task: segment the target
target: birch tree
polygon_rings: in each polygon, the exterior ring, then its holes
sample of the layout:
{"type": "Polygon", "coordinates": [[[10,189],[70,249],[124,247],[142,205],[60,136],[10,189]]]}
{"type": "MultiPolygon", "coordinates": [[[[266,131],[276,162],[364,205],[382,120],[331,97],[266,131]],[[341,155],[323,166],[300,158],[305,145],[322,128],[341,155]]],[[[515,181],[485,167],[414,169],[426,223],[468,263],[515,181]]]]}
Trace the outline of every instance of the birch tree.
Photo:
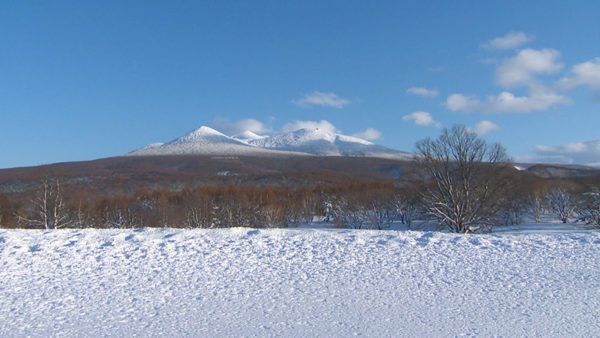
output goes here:
{"type": "Polygon", "coordinates": [[[60,188],[60,183],[58,179],[50,180],[46,179],[42,181],[42,187],[32,202],[33,208],[31,215],[27,216],[18,215],[19,223],[24,223],[33,227],[41,227],[47,230],[52,229],[57,229],[70,226],[72,223],[64,203],[60,188]]]}

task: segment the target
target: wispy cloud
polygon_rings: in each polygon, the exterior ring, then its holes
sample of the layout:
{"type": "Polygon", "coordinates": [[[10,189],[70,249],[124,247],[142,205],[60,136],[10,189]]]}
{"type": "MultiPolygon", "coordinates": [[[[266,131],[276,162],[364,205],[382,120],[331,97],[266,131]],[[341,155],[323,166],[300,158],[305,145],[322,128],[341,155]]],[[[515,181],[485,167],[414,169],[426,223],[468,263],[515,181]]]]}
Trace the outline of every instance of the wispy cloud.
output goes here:
{"type": "Polygon", "coordinates": [[[570,76],[564,77],[557,83],[561,88],[568,89],[579,86],[587,85],[595,89],[600,88],[600,56],[586,62],[574,65],[572,68],[570,76]]]}
{"type": "Polygon", "coordinates": [[[295,131],[301,129],[318,129],[333,133],[339,132],[337,128],[330,122],[325,120],[319,121],[296,121],[285,124],[281,129],[281,132],[286,132],[295,131]]]}
{"type": "Polygon", "coordinates": [[[271,132],[271,129],[267,128],[262,122],[255,119],[250,118],[232,122],[228,119],[224,118],[215,118],[212,123],[215,128],[223,132],[228,135],[233,135],[241,133],[245,131],[249,131],[253,132],[257,134],[265,134],[271,132]]]}
{"type": "Polygon", "coordinates": [[[431,114],[429,112],[421,111],[417,111],[410,114],[405,115],[401,118],[406,121],[412,121],[414,124],[422,126],[431,126],[440,127],[441,123],[435,121],[431,114]]]}
{"type": "Polygon", "coordinates": [[[541,161],[570,164],[575,163],[585,164],[589,165],[600,166],[600,140],[596,140],[592,141],[568,143],[563,145],[554,146],[538,145],[534,147],[533,151],[538,156],[538,160],[541,161]]]}
{"type": "Polygon", "coordinates": [[[492,39],[485,43],[483,47],[487,49],[495,49],[499,50],[506,49],[511,49],[516,48],[524,44],[533,40],[535,36],[525,34],[524,32],[510,32],[504,36],[492,39]]]}
{"type": "Polygon", "coordinates": [[[342,108],[348,104],[352,101],[345,99],[341,98],[333,92],[326,93],[317,91],[314,92],[309,94],[305,94],[302,98],[290,101],[294,104],[301,106],[311,106],[315,105],[331,107],[342,108]]]}
{"type": "Polygon", "coordinates": [[[367,128],[366,130],[353,134],[352,136],[368,140],[376,140],[381,139],[382,135],[383,134],[379,131],[373,128],[367,128]]]}
{"type": "Polygon", "coordinates": [[[541,110],[545,110],[557,104],[562,104],[570,102],[570,99],[559,94],[547,87],[540,85],[533,85],[529,87],[528,96],[517,96],[510,92],[504,91],[497,95],[491,95],[487,97],[485,101],[480,101],[477,97],[460,94],[453,94],[448,96],[444,105],[450,110],[455,111],[493,113],[526,113],[541,110]]]}
{"type": "Polygon", "coordinates": [[[435,97],[439,95],[439,91],[434,89],[429,89],[422,87],[412,87],[407,89],[407,94],[417,95],[425,97],[435,97]]]}
{"type": "Polygon", "coordinates": [[[472,128],[472,131],[478,135],[484,135],[488,133],[493,131],[500,130],[500,127],[496,124],[492,122],[487,120],[483,120],[476,124],[474,128],[472,128]]]}
{"type": "Polygon", "coordinates": [[[506,88],[511,88],[530,85],[535,83],[535,75],[544,74],[552,74],[557,72],[563,68],[563,64],[558,62],[560,55],[559,51],[552,49],[543,49],[539,50],[529,49],[525,49],[518,52],[516,56],[506,59],[496,70],[496,82],[506,88]]]}

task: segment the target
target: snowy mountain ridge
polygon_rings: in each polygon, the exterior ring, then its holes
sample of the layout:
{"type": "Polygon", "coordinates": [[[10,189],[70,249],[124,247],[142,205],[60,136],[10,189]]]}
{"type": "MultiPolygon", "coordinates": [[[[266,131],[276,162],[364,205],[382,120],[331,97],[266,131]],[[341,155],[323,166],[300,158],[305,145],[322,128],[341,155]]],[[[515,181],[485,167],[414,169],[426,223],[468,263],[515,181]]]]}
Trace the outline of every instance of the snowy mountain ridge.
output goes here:
{"type": "Polygon", "coordinates": [[[354,136],[350,136],[318,128],[306,128],[269,135],[259,135],[251,131],[247,131],[231,136],[227,135],[207,126],[202,126],[182,136],[167,143],[154,143],[129,153],[125,156],[179,155],[186,154],[253,155],[270,154],[333,156],[347,156],[376,157],[400,159],[410,159],[411,154],[387,148],[354,136]]]}

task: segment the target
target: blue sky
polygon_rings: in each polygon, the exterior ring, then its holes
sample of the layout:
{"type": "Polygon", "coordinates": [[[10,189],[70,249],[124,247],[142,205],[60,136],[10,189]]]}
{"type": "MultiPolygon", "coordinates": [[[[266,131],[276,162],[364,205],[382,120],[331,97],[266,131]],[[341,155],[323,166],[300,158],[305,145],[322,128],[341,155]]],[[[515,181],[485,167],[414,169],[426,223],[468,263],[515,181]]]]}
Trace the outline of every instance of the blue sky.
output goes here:
{"type": "Polygon", "coordinates": [[[203,124],[231,131],[242,128],[273,133],[296,121],[326,121],[344,134],[358,134],[390,147],[411,152],[419,139],[437,136],[443,127],[464,123],[489,141],[502,143],[516,160],[600,164],[600,1],[394,1],[390,2],[340,1],[142,1],[138,2],[108,1],[5,1],[0,4],[0,127],[0,167],[25,166],[65,161],[94,159],[122,154],[150,143],[169,141],[203,124]]]}

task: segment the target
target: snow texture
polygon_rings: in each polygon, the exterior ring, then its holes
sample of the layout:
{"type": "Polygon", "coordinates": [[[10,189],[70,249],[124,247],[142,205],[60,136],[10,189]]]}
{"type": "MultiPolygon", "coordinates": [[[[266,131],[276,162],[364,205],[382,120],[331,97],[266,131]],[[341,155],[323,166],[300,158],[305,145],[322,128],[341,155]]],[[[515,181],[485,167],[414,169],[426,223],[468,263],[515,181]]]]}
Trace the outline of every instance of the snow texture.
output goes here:
{"type": "Polygon", "coordinates": [[[74,230],[52,231],[0,230],[0,336],[278,336],[511,336],[599,336],[600,329],[600,234],[592,232],[533,234],[467,235],[412,231],[310,230],[260,230],[237,228],[213,230],[140,229],[136,230],[74,230]]]}

